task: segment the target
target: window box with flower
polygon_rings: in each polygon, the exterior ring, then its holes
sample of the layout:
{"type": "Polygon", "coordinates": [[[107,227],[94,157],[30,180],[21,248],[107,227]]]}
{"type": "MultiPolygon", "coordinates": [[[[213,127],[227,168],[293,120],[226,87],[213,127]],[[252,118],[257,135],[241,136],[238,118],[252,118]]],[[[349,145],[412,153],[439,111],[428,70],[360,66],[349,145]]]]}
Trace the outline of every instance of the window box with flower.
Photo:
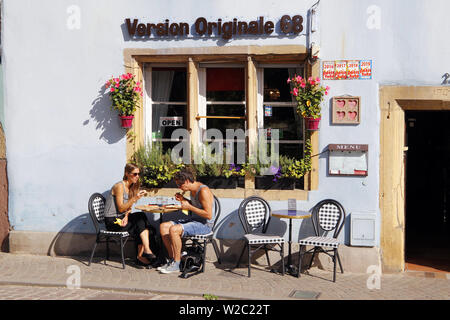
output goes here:
{"type": "Polygon", "coordinates": [[[236,189],[240,185],[239,178],[245,177],[245,170],[241,167],[237,165],[233,164],[217,164],[215,163],[207,164],[203,162],[199,164],[193,164],[192,167],[197,176],[197,180],[203,183],[212,189],[236,189]]]}
{"type": "Polygon", "coordinates": [[[321,104],[325,95],[328,95],[329,87],[325,87],[320,84],[320,78],[314,79],[311,77],[307,80],[299,76],[294,76],[286,81],[291,84],[292,89],[291,93],[297,101],[297,113],[303,117],[306,121],[306,128],[313,131],[318,129],[321,118],[321,104]]]}
{"type": "Polygon", "coordinates": [[[112,77],[105,85],[110,97],[112,103],[111,108],[116,109],[119,113],[119,118],[121,119],[122,127],[127,128],[131,127],[135,112],[140,104],[140,100],[143,95],[141,84],[140,82],[136,82],[134,78],[135,76],[130,73],[123,74],[118,77],[112,77]]]}
{"type": "Polygon", "coordinates": [[[263,165],[257,160],[252,163],[246,163],[245,168],[247,173],[255,178],[255,189],[270,190],[286,190],[303,189],[304,175],[311,170],[311,160],[312,148],[310,139],[308,139],[305,144],[304,157],[301,159],[297,159],[286,156],[280,156],[278,164],[272,165],[269,167],[263,165]]]}
{"type": "Polygon", "coordinates": [[[134,162],[142,169],[141,180],[142,186],[150,189],[159,188],[178,188],[173,178],[174,176],[184,165],[180,163],[180,164],[173,162],[171,156],[171,150],[164,151],[161,142],[153,142],[139,148],[133,157],[134,162]]]}

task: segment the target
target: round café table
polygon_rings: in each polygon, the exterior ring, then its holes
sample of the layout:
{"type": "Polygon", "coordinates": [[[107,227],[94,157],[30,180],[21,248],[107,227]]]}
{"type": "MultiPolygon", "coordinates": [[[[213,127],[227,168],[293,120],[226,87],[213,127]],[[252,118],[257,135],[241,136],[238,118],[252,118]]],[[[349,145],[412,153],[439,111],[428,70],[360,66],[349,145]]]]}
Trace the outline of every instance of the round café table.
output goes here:
{"type": "Polygon", "coordinates": [[[286,266],[286,272],[292,275],[297,275],[297,267],[292,264],[291,246],[292,242],[292,220],[297,219],[304,219],[311,218],[311,213],[306,211],[292,210],[276,210],[271,212],[271,216],[279,218],[289,219],[289,234],[288,261],[286,266]]]}
{"type": "Polygon", "coordinates": [[[161,225],[162,219],[162,214],[167,213],[173,212],[182,210],[181,209],[181,205],[172,205],[166,206],[150,205],[139,205],[135,206],[135,209],[151,213],[160,213],[160,217],[159,221],[161,225]]]}

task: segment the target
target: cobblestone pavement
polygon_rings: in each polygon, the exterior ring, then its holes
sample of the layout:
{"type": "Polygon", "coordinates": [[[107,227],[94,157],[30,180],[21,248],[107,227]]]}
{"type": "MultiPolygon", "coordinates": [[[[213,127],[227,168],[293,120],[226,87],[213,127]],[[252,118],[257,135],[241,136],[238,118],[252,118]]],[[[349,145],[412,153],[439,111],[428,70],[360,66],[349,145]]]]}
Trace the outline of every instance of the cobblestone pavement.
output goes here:
{"type": "Polygon", "coordinates": [[[198,296],[176,295],[145,293],[132,293],[113,291],[86,289],[71,289],[60,287],[51,287],[23,286],[0,285],[0,300],[204,300],[204,298],[198,296]]]}
{"type": "MultiPolygon", "coordinates": [[[[450,277],[447,273],[437,277],[418,276],[418,273],[385,274],[378,276],[374,274],[364,274],[338,273],[336,283],[332,283],[332,272],[328,270],[310,269],[308,274],[303,274],[300,278],[272,273],[261,266],[252,267],[252,276],[248,279],[246,265],[234,270],[230,265],[219,265],[215,262],[208,262],[204,273],[185,279],[178,278],[178,274],[161,274],[155,270],[139,269],[130,262],[123,271],[120,261],[108,261],[105,265],[102,259],[96,259],[87,267],[87,257],[54,257],[0,253],[0,286],[32,285],[38,287],[61,287],[59,298],[63,299],[65,292],[69,296],[91,299],[106,299],[120,292],[133,292],[134,295],[125,295],[130,298],[180,299],[201,298],[205,293],[224,299],[296,300],[306,292],[319,293],[318,300],[450,300],[450,277]],[[67,286],[79,285],[82,291],[64,291],[67,286]],[[296,297],[291,294],[296,291],[301,294],[296,297]]],[[[32,297],[40,297],[34,293],[32,297]]]]}

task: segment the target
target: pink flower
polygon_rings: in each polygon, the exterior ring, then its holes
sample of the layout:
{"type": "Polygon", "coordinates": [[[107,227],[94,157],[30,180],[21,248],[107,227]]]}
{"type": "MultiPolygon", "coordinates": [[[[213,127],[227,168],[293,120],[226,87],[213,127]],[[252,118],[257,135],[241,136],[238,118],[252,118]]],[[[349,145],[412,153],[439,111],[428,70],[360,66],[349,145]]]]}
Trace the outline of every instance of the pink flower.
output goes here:
{"type": "Polygon", "coordinates": [[[330,89],[330,87],[328,86],[326,86],[326,91],[329,91],[330,89]]]}
{"type": "Polygon", "coordinates": [[[294,96],[298,96],[298,89],[296,88],[293,89],[293,94],[294,96]]]}
{"type": "Polygon", "coordinates": [[[290,80],[292,79],[288,78],[287,82],[288,84],[292,81],[290,80]]]}
{"type": "Polygon", "coordinates": [[[296,81],[299,83],[303,81],[301,80],[303,80],[301,76],[297,76],[296,79],[296,81]]]}
{"type": "Polygon", "coordinates": [[[309,82],[313,81],[313,79],[314,78],[310,77],[308,79],[309,82]]]}
{"type": "Polygon", "coordinates": [[[314,86],[316,84],[314,80],[312,79],[308,82],[310,82],[310,84],[314,86]]]}
{"type": "Polygon", "coordinates": [[[116,89],[112,88],[111,87],[110,92],[114,92],[115,90],[116,89]]]}
{"type": "Polygon", "coordinates": [[[306,87],[306,83],[304,82],[302,82],[300,86],[302,87],[300,88],[305,88],[306,87]]]}

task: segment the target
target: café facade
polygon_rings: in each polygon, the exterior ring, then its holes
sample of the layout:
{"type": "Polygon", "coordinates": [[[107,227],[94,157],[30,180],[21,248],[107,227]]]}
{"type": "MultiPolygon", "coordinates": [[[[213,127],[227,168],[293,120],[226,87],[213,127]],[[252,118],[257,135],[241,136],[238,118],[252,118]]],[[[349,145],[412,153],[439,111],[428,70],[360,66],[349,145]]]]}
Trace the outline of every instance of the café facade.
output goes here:
{"type": "MultiPolygon", "coordinates": [[[[217,188],[212,191],[221,200],[222,211],[216,235],[223,260],[236,261],[240,252],[243,232],[237,213],[240,202],[248,196],[257,195],[268,200],[273,210],[287,209],[289,199],[294,199],[297,210],[309,210],[322,199],[336,199],[346,210],[345,224],[339,236],[341,260],[345,271],[366,273],[368,269],[395,273],[406,270],[410,256],[434,260],[420,255],[427,250],[416,243],[431,238],[422,229],[441,230],[439,236],[426,245],[439,247],[448,234],[448,216],[446,212],[446,166],[434,158],[444,159],[448,154],[445,119],[450,108],[450,87],[445,74],[450,72],[450,45],[442,36],[449,33],[449,26],[438,22],[446,20],[450,5],[446,0],[361,1],[301,0],[293,2],[271,1],[132,1],[101,0],[21,1],[3,0],[2,5],[2,52],[4,95],[4,124],[8,180],[9,252],[60,255],[89,254],[95,237],[93,224],[87,211],[88,198],[95,192],[106,194],[113,184],[122,178],[124,166],[140,147],[152,142],[160,142],[165,149],[174,148],[180,141],[172,135],[177,128],[188,132],[189,149],[198,150],[208,139],[207,132],[214,128],[225,136],[226,129],[243,130],[246,156],[257,151],[260,131],[279,133],[279,154],[299,159],[304,156],[306,140],[312,144],[311,170],[289,190],[259,188],[255,177],[246,175],[234,189],[217,188]],[[318,130],[310,130],[297,112],[287,79],[296,75],[317,80],[330,89],[322,104],[322,116],[318,130]],[[108,96],[105,84],[111,77],[131,73],[143,86],[143,100],[135,114],[131,128],[123,128],[108,96]]],[[[307,218],[293,223],[294,242],[313,233],[311,222],[307,218]]],[[[149,197],[141,199],[141,203],[153,202],[156,196],[173,196],[176,188],[149,188],[149,197]]],[[[269,231],[288,237],[288,221],[273,217],[269,231]]],[[[327,269],[332,262],[322,257],[316,264],[327,269]]]]}

